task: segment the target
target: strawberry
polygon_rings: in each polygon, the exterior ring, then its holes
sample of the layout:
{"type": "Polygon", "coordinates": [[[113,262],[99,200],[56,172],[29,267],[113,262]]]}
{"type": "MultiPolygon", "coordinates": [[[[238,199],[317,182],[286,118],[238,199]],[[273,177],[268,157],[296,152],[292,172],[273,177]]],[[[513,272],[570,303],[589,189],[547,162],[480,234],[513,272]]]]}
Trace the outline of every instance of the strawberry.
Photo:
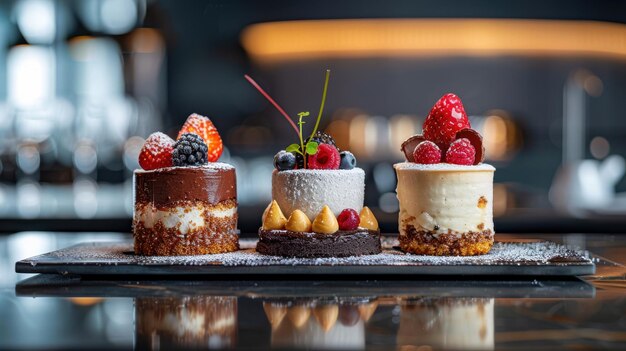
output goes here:
{"type": "Polygon", "coordinates": [[[455,140],[455,136],[458,131],[466,128],[470,128],[469,122],[460,98],[454,94],[448,93],[439,99],[432,108],[425,120],[423,127],[423,134],[426,139],[435,142],[441,150],[446,150],[450,143],[455,140]]]}
{"type": "Polygon", "coordinates": [[[475,160],[476,152],[470,141],[466,138],[462,138],[456,140],[452,143],[447,151],[446,156],[446,162],[449,163],[461,165],[473,165],[475,160]]]}
{"type": "Polygon", "coordinates": [[[214,162],[218,160],[223,151],[223,144],[220,136],[217,130],[209,118],[194,113],[189,116],[179,132],[177,139],[186,133],[193,133],[201,137],[204,141],[208,148],[207,158],[208,162],[214,162]]]}
{"type": "Polygon", "coordinates": [[[141,167],[145,170],[152,170],[172,166],[172,154],[174,142],[170,137],[161,132],[157,132],[150,135],[146,140],[140,152],[138,160],[141,167]]]}
{"type": "Polygon", "coordinates": [[[441,151],[439,147],[434,143],[430,141],[423,141],[414,148],[413,156],[414,162],[422,164],[435,164],[441,162],[441,151]]]}
{"type": "Polygon", "coordinates": [[[308,156],[308,169],[338,169],[340,164],[340,155],[336,147],[329,144],[319,144],[318,149],[316,154],[308,156]]]}

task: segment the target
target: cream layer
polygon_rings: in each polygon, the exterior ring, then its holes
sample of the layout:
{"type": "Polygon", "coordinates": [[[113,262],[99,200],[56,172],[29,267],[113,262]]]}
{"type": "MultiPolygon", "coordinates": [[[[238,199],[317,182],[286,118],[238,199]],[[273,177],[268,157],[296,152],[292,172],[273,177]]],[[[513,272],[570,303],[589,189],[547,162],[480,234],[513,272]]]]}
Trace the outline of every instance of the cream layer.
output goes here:
{"type": "Polygon", "coordinates": [[[396,189],[400,207],[399,218],[400,235],[405,235],[404,230],[407,225],[412,225],[418,230],[428,231],[436,235],[444,233],[451,233],[460,235],[469,232],[481,232],[485,230],[493,230],[493,176],[495,169],[491,165],[463,166],[446,164],[424,165],[419,165],[412,163],[400,163],[395,165],[398,181],[396,189]]]}
{"type": "Polygon", "coordinates": [[[144,227],[149,229],[154,227],[159,221],[166,229],[177,227],[182,235],[190,231],[204,227],[206,217],[222,218],[231,217],[235,215],[237,211],[237,207],[233,207],[225,209],[208,208],[213,206],[198,205],[192,206],[178,206],[165,210],[160,210],[149,204],[136,204],[135,209],[135,221],[141,223],[144,227]]]}

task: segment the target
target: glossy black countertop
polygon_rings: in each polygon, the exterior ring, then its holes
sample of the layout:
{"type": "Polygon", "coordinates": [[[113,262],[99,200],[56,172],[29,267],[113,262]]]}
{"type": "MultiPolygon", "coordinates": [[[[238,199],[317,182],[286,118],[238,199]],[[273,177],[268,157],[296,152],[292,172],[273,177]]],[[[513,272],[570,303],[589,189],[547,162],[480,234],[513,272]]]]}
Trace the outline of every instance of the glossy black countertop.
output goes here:
{"type": "Polygon", "coordinates": [[[459,277],[416,279],[412,277],[388,279],[379,276],[366,280],[285,280],[278,278],[263,281],[219,280],[90,280],[52,275],[26,276],[13,273],[15,261],[83,241],[128,239],[128,234],[108,233],[60,233],[26,232],[0,237],[0,349],[166,349],[187,348],[294,349],[388,349],[411,350],[452,349],[626,349],[626,235],[578,234],[541,235],[534,234],[498,235],[500,239],[547,239],[589,250],[595,257],[598,272],[592,276],[562,279],[493,277],[459,277]]]}

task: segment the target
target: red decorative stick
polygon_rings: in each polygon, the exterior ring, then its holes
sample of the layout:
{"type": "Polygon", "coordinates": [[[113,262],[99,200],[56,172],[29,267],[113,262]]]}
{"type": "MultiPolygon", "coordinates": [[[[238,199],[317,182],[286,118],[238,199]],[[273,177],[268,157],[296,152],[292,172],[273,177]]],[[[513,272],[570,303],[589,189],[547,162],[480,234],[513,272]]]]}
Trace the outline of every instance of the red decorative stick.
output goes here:
{"type": "Polygon", "coordinates": [[[243,76],[263,95],[287,120],[291,125],[297,134],[300,136],[299,131],[297,127],[293,121],[288,115],[270,96],[270,95],[261,88],[258,83],[255,82],[250,76],[246,75],[243,76]]]}

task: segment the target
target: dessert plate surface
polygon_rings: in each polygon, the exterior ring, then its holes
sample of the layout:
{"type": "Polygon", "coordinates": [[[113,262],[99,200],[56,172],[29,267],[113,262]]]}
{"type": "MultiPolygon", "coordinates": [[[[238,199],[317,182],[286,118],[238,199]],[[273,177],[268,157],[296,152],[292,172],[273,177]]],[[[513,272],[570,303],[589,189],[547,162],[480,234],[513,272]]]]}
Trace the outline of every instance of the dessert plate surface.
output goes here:
{"type": "Polygon", "coordinates": [[[16,262],[16,273],[40,273],[89,276],[220,276],[224,278],[231,276],[241,276],[310,275],[362,276],[370,280],[375,276],[405,275],[426,276],[432,275],[473,276],[574,276],[595,274],[595,265],[588,252],[569,248],[563,245],[547,241],[520,241],[496,242],[489,254],[480,256],[460,257],[419,256],[406,254],[396,249],[397,239],[387,236],[383,241],[383,253],[375,255],[339,258],[288,258],[261,255],[254,250],[256,240],[240,239],[242,249],[236,252],[212,255],[163,257],[151,256],[137,256],[133,254],[132,242],[107,242],[85,243],[16,262]]]}
{"type": "Polygon", "coordinates": [[[277,302],[314,300],[319,301],[363,301],[373,297],[380,298],[387,297],[389,302],[396,303],[399,297],[405,300],[430,298],[482,298],[486,297],[505,298],[591,298],[595,296],[595,287],[577,277],[564,277],[560,279],[524,277],[493,279],[457,279],[451,276],[445,279],[432,276],[419,279],[352,280],[348,279],[297,280],[275,279],[270,280],[254,279],[245,280],[237,279],[138,279],[134,280],[114,279],[88,279],[78,276],[67,277],[56,274],[38,274],[16,284],[15,291],[18,296],[41,297],[129,297],[133,298],[142,297],[203,296],[228,296],[254,298],[277,302]]]}

